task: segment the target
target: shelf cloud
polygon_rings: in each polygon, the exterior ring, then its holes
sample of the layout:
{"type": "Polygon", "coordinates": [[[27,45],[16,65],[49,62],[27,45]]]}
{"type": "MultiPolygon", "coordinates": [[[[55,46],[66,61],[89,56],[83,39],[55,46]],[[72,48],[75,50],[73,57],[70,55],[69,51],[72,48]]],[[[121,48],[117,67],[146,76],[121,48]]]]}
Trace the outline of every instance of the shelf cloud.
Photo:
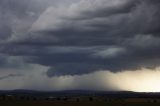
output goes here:
{"type": "MultiPolygon", "coordinates": [[[[160,66],[160,36],[159,38],[160,30],[160,1],[158,0],[69,0],[71,1],[63,0],[55,1],[57,0],[40,0],[0,0],[0,5],[0,72],[4,73],[4,70],[9,70],[0,79],[7,78],[10,76],[15,78],[13,75],[19,73],[20,69],[22,74],[30,73],[32,72],[26,70],[33,70],[34,66],[47,67],[47,69],[44,74],[49,78],[68,76],[80,76],[97,73],[101,70],[106,70],[112,73],[122,72],[126,70],[135,71],[143,68],[148,69],[154,69],[160,66]],[[14,70],[14,74],[10,74],[9,69],[14,70]],[[16,73],[15,69],[19,70],[16,73]]],[[[42,71],[36,72],[38,74],[42,71]]]]}

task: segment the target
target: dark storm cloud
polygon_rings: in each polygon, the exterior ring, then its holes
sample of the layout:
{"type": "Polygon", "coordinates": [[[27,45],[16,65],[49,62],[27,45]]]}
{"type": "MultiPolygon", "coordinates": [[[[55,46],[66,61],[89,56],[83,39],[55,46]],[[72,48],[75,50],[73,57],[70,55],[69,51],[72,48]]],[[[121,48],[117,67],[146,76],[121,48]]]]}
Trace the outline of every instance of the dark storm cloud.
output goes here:
{"type": "MultiPolygon", "coordinates": [[[[160,14],[159,10],[160,8],[160,4],[159,0],[82,0],[71,4],[65,4],[62,6],[57,7],[53,6],[43,7],[47,9],[43,13],[41,9],[41,13],[40,17],[37,13],[34,18],[28,18],[26,22],[33,21],[28,26],[28,30],[22,34],[21,39],[14,33],[16,39],[10,40],[0,45],[0,53],[7,54],[13,56],[22,56],[25,62],[39,64],[52,67],[48,70],[47,75],[50,77],[57,75],[74,75],[85,74],[100,70],[110,70],[114,72],[126,70],[135,70],[143,67],[150,68],[154,68],[160,65],[160,40],[159,36],[160,32],[160,14]]],[[[10,13],[18,15],[20,17],[25,17],[24,11],[31,11],[29,7],[21,10],[17,6],[13,7],[15,2],[9,7],[14,9],[10,13]]],[[[10,35],[11,29],[8,27],[10,23],[6,24],[6,22],[3,23],[7,25],[4,31],[3,33],[0,26],[0,33],[2,33],[1,39],[6,39],[3,34],[10,35]]],[[[31,12],[27,13],[31,15],[38,10],[34,8],[31,12]]],[[[15,5],[21,5],[26,2],[16,1],[20,4],[15,5]]],[[[30,4],[28,6],[32,7],[30,4]]],[[[33,2],[32,0],[29,2],[33,2]]]]}
{"type": "Polygon", "coordinates": [[[0,80],[9,79],[7,78],[16,77],[20,77],[24,75],[18,74],[8,74],[10,75],[2,76],[1,75],[0,80]]]}
{"type": "Polygon", "coordinates": [[[1,0],[0,3],[0,38],[1,42],[0,43],[5,42],[6,44],[6,41],[14,39],[14,40],[21,39],[25,36],[28,36],[27,33],[30,28],[31,27],[33,23],[49,5],[49,4],[53,6],[59,3],[53,0],[52,1],[48,0],[14,0],[1,0]]]}

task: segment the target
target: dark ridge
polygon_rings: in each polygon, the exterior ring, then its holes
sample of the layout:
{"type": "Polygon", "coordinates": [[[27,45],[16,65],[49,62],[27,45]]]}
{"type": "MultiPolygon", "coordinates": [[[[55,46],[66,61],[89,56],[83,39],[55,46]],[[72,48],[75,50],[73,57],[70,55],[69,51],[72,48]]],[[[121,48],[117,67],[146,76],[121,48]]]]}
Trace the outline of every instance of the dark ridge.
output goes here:
{"type": "Polygon", "coordinates": [[[61,97],[68,96],[66,97],[82,96],[100,96],[116,98],[160,98],[160,93],[143,92],[142,93],[127,91],[98,91],[82,90],[73,90],[57,91],[42,91],[26,90],[0,90],[0,95],[5,95],[22,96],[26,96],[43,97],[50,97],[48,96],[57,97],[61,97]]]}

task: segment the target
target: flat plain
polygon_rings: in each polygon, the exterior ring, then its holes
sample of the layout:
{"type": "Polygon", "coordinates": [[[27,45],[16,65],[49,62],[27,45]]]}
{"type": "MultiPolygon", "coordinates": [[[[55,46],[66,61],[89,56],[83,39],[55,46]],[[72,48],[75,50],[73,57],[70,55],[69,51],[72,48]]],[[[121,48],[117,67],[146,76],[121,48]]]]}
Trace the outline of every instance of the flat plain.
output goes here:
{"type": "Polygon", "coordinates": [[[78,97],[66,98],[68,97],[62,98],[29,98],[19,98],[19,99],[11,97],[7,98],[5,98],[5,100],[0,99],[0,106],[160,106],[160,98],[116,98],[98,97],[78,97]]]}

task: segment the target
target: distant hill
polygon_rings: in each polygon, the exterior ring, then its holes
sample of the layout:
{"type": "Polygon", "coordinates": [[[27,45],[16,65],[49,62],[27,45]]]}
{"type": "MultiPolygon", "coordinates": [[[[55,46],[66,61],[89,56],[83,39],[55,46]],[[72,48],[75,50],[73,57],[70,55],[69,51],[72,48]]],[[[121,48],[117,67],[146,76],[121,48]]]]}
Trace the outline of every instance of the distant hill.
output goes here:
{"type": "Polygon", "coordinates": [[[139,97],[152,98],[156,97],[154,98],[160,98],[160,93],[140,93],[128,91],[116,91],[118,92],[110,91],[98,91],[82,90],[73,90],[57,91],[42,91],[26,90],[0,90],[0,95],[7,95],[22,96],[20,95],[27,96],[41,96],[46,97],[51,96],[55,97],[64,96],[70,97],[69,96],[73,97],[74,96],[103,96],[117,98],[121,97],[125,98],[134,97],[139,97]]]}

